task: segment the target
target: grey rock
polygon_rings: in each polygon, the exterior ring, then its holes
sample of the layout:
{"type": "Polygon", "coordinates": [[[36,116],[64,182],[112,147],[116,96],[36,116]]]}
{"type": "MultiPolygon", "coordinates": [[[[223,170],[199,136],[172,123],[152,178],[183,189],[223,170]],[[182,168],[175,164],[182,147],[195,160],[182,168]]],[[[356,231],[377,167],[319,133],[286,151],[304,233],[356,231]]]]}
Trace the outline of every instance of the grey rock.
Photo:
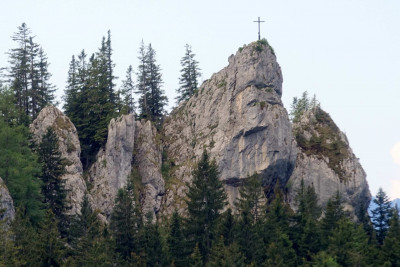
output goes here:
{"type": "Polygon", "coordinates": [[[344,133],[340,131],[329,116],[329,124],[334,126],[330,128],[326,128],[327,122],[323,123],[317,122],[315,118],[315,111],[307,111],[301,116],[299,121],[292,126],[294,132],[303,136],[305,140],[309,141],[316,136],[322,137],[322,126],[325,135],[322,139],[323,146],[335,142],[340,144],[340,154],[333,154],[311,150],[304,146],[299,145],[296,166],[288,182],[289,194],[289,200],[293,208],[297,209],[294,199],[296,194],[296,190],[303,179],[305,186],[313,186],[319,198],[319,204],[325,208],[328,199],[334,196],[339,191],[341,197],[345,208],[351,215],[355,219],[357,209],[362,202],[367,206],[371,198],[368,184],[366,178],[366,174],[361,165],[358,158],[354,154],[344,133]],[[331,164],[339,158],[339,163],[335,165],[331,164]]]}
{"type": "Polygon", "coordinates": [[[161,141],[157,139],[157,131],[150,121],[143,121],[136,121],[136,128],[135,149],[133,161],[141,179],[142,187],[140,200],[142,208],[142,212],[145,217],[151,217],[153,222],[155,222],[157,214],[159,211],[162,197],[165,192],[165,183],[161,173],[162,155],[162,150],[161,141]]]}
{"type": "Polygon", "coordinates": [[[15,217],[15,211],[13,203],[13,199],[12,199],[7,187],[1,177],[0,180],[0,221],[6,223],[2,226],[9,227],[12,221],[15,217]]]}
{"type": "Polygon", "coordinates": [[[92,198],[91,202],[93,209],[99,211],[104,221],[108,220],[111,214],[118,189],[122,188],[127,184],[128,178],[131,173],[131,165],[135,136],[135,123],[134,114],[129,114],[111,120],[108,126],[108,136],[106,145],[98,153],[95,161],[88,171],[88,178],[91,184],[90,194],[92,198]]]}
{"type": "Polygon", "coordinates": [[[257,43],[253,43],[239,50],[236,55],[229,58],[229,65],[206,81],[201,85],[197,93],[186,102],[181,103],[166,120],[164,124],[165,139],[164,146],[173,166],[166,187],[166,195],[163,200],[162,213],[169,214],[175,209],[184,211],[184,200],[187,189],[185,183],[191,181],[192,177],[191,172],[205,147],[219,164],[220,178],[225,184],[230,202],[232,206],[238,194],[238,181],[257,172],[263,177],[264,185],[271,190],[278,179],[281,184],[286,184],[294,167],[297,153],[292,136],[292,130],[288,115],[281,101],[282,87],[282,77],[281,70],[272,51],[268,45],[262,45],[259,50],[257,43]]]}
{"type": "Polygon", "coordinates": [[[87,190],[85,182],[83,178],[83,171],[80,156],[81,150],[78,135],[75,127],[68,117],[63,114],[60,110],[53,106],[49,106],[44,108],[30,126],[30,130],[33,134],[33,138],[36,143],[40,143],[42,138],[46,133],[48,127],[53,127],[58,137],[58,143],[61,154],[67,163],[65,169],[65,173],[61,178],[65,180],[65,186],[68,191],[67,196],[67,200],[71,207],[67,214],[75,214],[80,212],[80,205],[84,195],[87,190]]]}

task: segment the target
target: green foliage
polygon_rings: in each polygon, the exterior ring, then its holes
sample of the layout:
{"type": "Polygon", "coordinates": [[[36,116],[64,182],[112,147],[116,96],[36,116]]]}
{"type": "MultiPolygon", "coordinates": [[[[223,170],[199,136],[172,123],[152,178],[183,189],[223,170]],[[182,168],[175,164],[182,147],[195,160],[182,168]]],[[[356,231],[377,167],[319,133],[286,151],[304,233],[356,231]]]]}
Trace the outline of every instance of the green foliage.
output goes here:
{"type": "Polygon", "coordinates": [[[138,106],[141,119],[142,118],[148,119],[156,123],[157,126],[160,126],[163,117],[165,113],[165,107],[168,102],[168,100],[162,87],[162,80],[161,69],[156,60],[156,52],[150,44],[146,47],[142,41],[139,51],[139,64],[137,74],[137,92],[139,96],[138,106]]]}
{"type": "Polygon", "coordinates": [[[115,248],[117,253],[125,260],[131,261],[132,253],[138,254],[139,250],[139,244],[140,236],[139,236],[142,225],[141,215],[134,201],[134,190],[132,182],[129,182],[127,186],[119,190],[115,200],[115,205],[111,216],[110,227],[112,233],[115,241],[115,248]]]}
{"type": "Polygon", "coordinates": [[[399,211],[397,207],[397,205],[393,210],[393,215],[390,221],[390,227],[387,234],[382,247],[383,260],[390,262],[391,266],[400,266],[400,226],[399,211]]]}
{"type": "Polygon", "coordinates": [[[208,267],[232,267],[230,266],[238,267],[242,267],[246,266],[245,261],[245,257],[240,251],[239,246],[235,243],[230,244],[232,245],[226,246],[224,245],[224,241],[223,237],[219,237],[215,242],[211,249],[210,254],[209,260],[206,265],[208,267]]]}
{"type": "Polygon", "coordinates": [[[188,100],[195,92],[198,88],[198,78],[201,76],[200,69],[198,66],[198,61],[194,60],[195,55],[192,51],[191,45],[185,44],[185,56],[181,59],[181,63],[182,69],[180,70],[181,76],[179,79],[180,86],[177,90],[178,95],[176,99],[177,99],[178,103],[182,101],[188,100]]]}
{"type": "Polygon", "coordinates": [[[383,244],[385,238],[389,228],[389,222],[392,214],[392,210],[391,208],[389,199],[385,192],[380,187],[379,190],[373,201],[375,203],[376,207],[371,211],[372,215],[372,222],[375,228],[376,232],[376,237],[379,244],[383,244]]]}
{"type": "Polygon", "coordinates": [[[325,212],[325,215],[321,222],[321,225],[322,239],[325,243],[329,243],[329,238],[333,233],[336,229],[337,225],[341,219],[344,219],[345,217],[344,209],[341,200],[339,192],[339,190],[336,195],[328,200],[325,212]]]}
{"type": "Polygon", "coordinates": [[[48,64],[47,57],[40,45],[36,43],[29,27],[24,22],[18,28],[17,32],[12,36],[12,40],[16,43],[17,47],[12,49],[8,52],[9,60],[8,76],[10,81],[10,86],[14,93],[15,98],[13,102],[17,107],[19,116],[18,123],[27,125],[29,120],[35,119],[42,108],[49,104],[54,104],[54,96],[55,88],[49,81],[51,75],[48,71],[48,64]]]}
{"type": "Polygon", "coordinates": [[[244,181],[244,185],[239,188],[240,197],[236,203],[237,209],[241,212],[248,211],[251,215],[254,223],[258,221],[261,216],[262,212],[265,208],[263,204],[265,203],[265,198],[262,186],[262,179],[259,174],[255,173],[244,181]]]}
{"type": "Polygon", "coordinates": [[[42,181],[42,193],[44,197],[44,201],[46,204],[52,211],[57,219],[61,219],[66,220],[63,216],[67,209],[66,198],[67,192],[65,188],[65,180],[61,179],[61,177],[65,172],[63,161],[58,144],[58,138],[53,128],[49,127],[38,146],[38,150],[39,162],[42,168],[42,173],[40,177],[42,181]]]}
{"type": "Polygon", "coordinates": [[[186,227],[188,231],[188,238],[193,247],[197,242],[203,258],[206,259],[213,242],[217,228],[217,223],[220,216],[220,213],[226,204],[226,194],[219,178],[218,168],[215,160],[210,161],[208,153],[204,150],[200,160],[193,172],[193,181],[189,186],[188,184],[189,190],[187,194],[188,217],[186,223],[186,227]]]}
{"type": "Polygon", "coordinates": [[[78,134],[82,150],[81,157],[85,170],[89,167],[98,151],[105,143],[107,139],[107,129],[109,121],[115,116],[117,111],[119,102],[114,91],[114,82],[113,69],[114,65],[111,59],[112,54],[110,34],[108,32],[108,39],[103,38],[99,51],[91,56],[87,62],[87,56],[84,50],[79,54],[77,61],[73,55],[69,68],[67,84],[64,97],[65,104],[64,105],[65,113],[71,120],[77,128],[78,134]]]}
{"type": "Polygon", "coordinates": [[[0,119],[0,174],[7,186],[14,201],[14,205],[24,213],[33,224],[37,224],[43,217],[42,204],[43,197],[40,192],[41,184],[38,178],[40,174],[40,166],[37,161],[37,157],[32,151],[30,147],[29,136],[30,138],[29,130],[24,126],[18,126],[10,127],[0,119]]]}
{"type": "Polygon", "coordinates": [[[174,264],[177,267],[183,266],[187,266],[188,262],[188,252],[187,245],[185,239],[181,218],[177,211],[175,211],[172,216],[172,220],[171,224],[170,231],[167,242],[168,242],[169,252],[171,260],[174,264]]]}

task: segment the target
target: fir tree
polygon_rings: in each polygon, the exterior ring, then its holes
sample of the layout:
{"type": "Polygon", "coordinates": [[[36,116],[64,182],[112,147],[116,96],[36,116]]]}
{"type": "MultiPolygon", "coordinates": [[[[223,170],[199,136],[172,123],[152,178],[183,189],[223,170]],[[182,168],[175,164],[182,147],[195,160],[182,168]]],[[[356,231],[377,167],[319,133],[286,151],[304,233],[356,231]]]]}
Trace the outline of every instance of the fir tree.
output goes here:
{"type": "Polygon", "coordinates": [[[372,213],[372,222],[375,228],[377,240],[380,245],[382,245],[386,235],[389,227],[389,223],[391,215],[391,208],[389,199],[385,192],[380,188],[374,200],[372,201],[376,204],[376,208],[375,208],[371,211],[372,213]]]}
{"type": "Polygon", "coordinates": [[[203,267],[203,263],[201,254],[199,249],[199,245],[196,243],[193,253],[191,255],[191,262],[190,266],[193,267],[203,267]]]}
{"type": "Polygon", "coordinates": [[[321,222],[322,242],[323,240],[325,244],[329,241],[329,237],[336,228],[339,221],[345,217],[344,209],[341,200],[339,191],[337,191],[336,195],[328,200],[326,208],[325,215],[321,222]]]}
{"type": "Polygon", "coordinates": [[[195,55],[192,50],[190,45],[186,44],[185,47],[185,56],[181,59],[181,63],[182,69],[180,70],[181,74],[179,81],[180,86],[177,90],[178,95],[176,99],[177,99],[178,103],[186,100],[190,98],[198,88],[198,78],[201,76],[200,69],[198,66],[198,62],[194,59],[195,55]]]}
{"type": "Polygon", "coordinates": [[[210,161],[208,153],[204,150],[200,160],[193,172],[193,180],[191,185],[189,185],[189,190],[187,194],[188,216],[186,224],[189,240],[193,245],[197,243],[204,259],[206,259],[215,237],[217,223],[220,216],[220,212],[226,204],[226,194],[219,178],[218,168],[215,160],[210,161]]]}
{"type": "Polygon", "coordinates": [[[229,246],[225,246],[224,243],[223,237],[219,237],[216,241],[212,247],[210,253],[210,258],[206,265],[206,266],[213,267],[213,266],[217,267],[221,266],[226,267],[242,267],[246,266],[245,261],[244,255],[240,252],[239,247],[236,243],[233,243],[229,246]]]}
{"type": "Polygon", "coordinates": [[[143,240],[141,245],[146,259],[146,266],[165,266],[167,262],[165,251],[163,247],[159,230],[158,225],[149,223],[144,227],[144,235],[143,240]]]}

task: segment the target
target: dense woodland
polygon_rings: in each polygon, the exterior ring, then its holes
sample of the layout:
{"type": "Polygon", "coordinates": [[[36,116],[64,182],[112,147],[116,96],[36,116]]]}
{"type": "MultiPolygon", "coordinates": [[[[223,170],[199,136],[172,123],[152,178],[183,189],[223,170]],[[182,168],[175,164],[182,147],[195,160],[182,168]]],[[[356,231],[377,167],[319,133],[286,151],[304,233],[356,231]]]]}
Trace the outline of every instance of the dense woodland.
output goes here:
{"type": "MultiPolygon", "coordinates": [[[[58,147],[58,140],[54,129],[50,128],[39,143],[33,143],[28,127],[44,106],[54,104],[55,87],[50,83],[49,65],[45,52],[35,40],[27,25],[22,23],[13,37],[17,47],[9,51],[9,62],[0,89],[0,176],[8,187],[16,208],[16,217],[9,228],[3,220],[0,229],[0,266],[400,266],[400,221],[397,208],[391,208],[387,195],[381,189],[374,200],[376,207],[369,218],[366,207],[360,207],[355,218],[350,218],[344,210],[340,194],[332,196],[326,207],[320,207],[313,187],[303,185],[297,190],[294,210],[287,204],[280,185],[276,184],[273,196],[268,199],[264,195],[261,178],[253,174],[240,189],[241,198],[235,203],[235,210],[227,209],[227,200],[215,161],[204,151],[193,172],[193,182],[189,186],[186,200],[187,208],[182,215],[175,210],[170,218],[161,218],[154,224],[147,214],[142,214],[133,180],[118,192],[110,223],[105,225],[98,220],[97,211],[93,210],[86,195],[79,215],[66,215],[68,210],[64,181],[60,178],[64,171],[64,162],[58,147]]],[[[151,120],[158,128],[162,127],[167,99],[163,90],[161,69],[156,60],[156,53],[152,45],[141,43],[138,51],[139,64],[137,68],[129,67],[120,87],[117,89],[112,57],[111,32],[101,40],[99,50],[88,56],[84,50],[71,58],[64,97],[64,111],[76,126],[82,148],[82,161],[86,169],[91,164],[96,153],[107,139],[107,126],[110,119],[120,115],[135,112],[138,118],[151,120]]],[[[185,101],[197,91],[200,70],[190,46],[186,45],[181,62],[180,84],[178,101],[185,101]]],[[[316,104],[305,103],[307,96],[295,100],[291,119],[297,119],[300,112],[316,104]]]]}

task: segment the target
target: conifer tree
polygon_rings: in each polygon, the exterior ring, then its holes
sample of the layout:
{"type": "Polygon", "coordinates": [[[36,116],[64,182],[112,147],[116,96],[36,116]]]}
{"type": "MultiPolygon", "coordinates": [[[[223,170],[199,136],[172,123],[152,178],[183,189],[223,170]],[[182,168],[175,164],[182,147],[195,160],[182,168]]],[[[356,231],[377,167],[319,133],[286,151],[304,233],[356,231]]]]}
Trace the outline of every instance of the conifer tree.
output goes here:
{"type": "Polygon", "coordinates": [[[223,237],[225,245],[229,246],[229,245],[233,243],[235,238],[235,232],[236,222],[232,213],[232,209],[228,207],[228,210],[222,214],[221,218],[221,222],[219,226],[218,235],[223,237]]]}
{"type": "Polygon", "coordinates": [[[195,55],[192,51],[191,45],[185,44],[185,56],[181,59],[181,63],[182,69],[180,70],[181,74],[179,81],[180,86],[177,90],[178,95],[176,99],[177,99],[178,103],[186,100],[190,98],[198,88],[198,78],[201,76],[200,69],[198,66],[198,61],[194,60],[195,55]]]}
{"type": "Polygon", "coordinates": [[[187,194],[188,216],[186,224],[188,232],[188,237],[193,247],[197,243],[203,258],[206,259],[215,237],[217,223],[220,216],[220,212],[226,204],[226,194],[219,178],[218,168],[215,160],[210,161],[209,156],[206,150],[204,150],[200,160],[197,164],[197,166],[193,172],[193,179],[192,184],[189,185],[189,190],[187,194]]]}
{"type": "Polygon", "coordinates": [[[372,222],[375,228],[377,240],[380,245],[382,245],[387,233],[389,227],[389,223],[391,215],[391,208],[389,199],[385,192],[380,187],[379,190],[374,200],[372,201],[376,204],[376,208],[375,208],[371,211],[372,213],[372,222]]]}
{"type": "Polygon", "coordinates": [[[65,173],[64,166],[58,144],[58,138],[53,128],[49,127],[44,135],[38,148],[39,161],[42,167],[42,173],[41,178],[43,182],[42,187],[42,193],[44,196],[44,201],[51,210],[57,219],[66,219],[63,215],[67,209],[66,198],[67,193],[65,187],[65,181],[60,177],[65,173]]]}
{"type": "Polygon", "coordinates": [[[256,173],[246,179],[243,186],[239,187],[240,197],[237,203],[238,210],[241,211],[248,210],[253,218],[253,222],[256,223],[260,218],[263,210],[265,210],[264,203],[265,205],[265,198],[262,186],[262,181],[260,176],[256,173]]]}
{"type": "Polygon", "coordinates": [[[119,92],[120,103],[119,108],[120,113],[125,114],[129,114],[134,112],[135,108],[133,97],[134,90],[133,77],[132,79],[133,71],[132,66],[130,65],[127,70],[125,80],[122,81],[122,86],[119,92]]]}
{"type": "Polygon", "coordinates": [[[325,244],[329,241],[329,237],[332,233],[336,229],[337,225],[341,219],[345,218],[345,214],[340,195],[339,191],[338,190],[334,197],[332,197],[328,200],[326,208],[325,215],[321,222],[322,243],[326,243],[325,244]]]}
{"type": "Polygon", "coordinates": [[[400,224],[399,211],[397,205],[396,205],[392,212],[392,216],[390,220],[390,226],[382,247],[382,253],[384,262],[389,262],[393,266],[400,266],[400,224]]]}
{"type": "Polygon", "coordinates": [[[141,244],[146,260],[146,266],[165,266],[167,263],[167,256],[163,247],[160,234],[159,229],[157,224],[147,223],[144,228],[144,233],[143,240],[141,244]]]}
{"type": "Polygon", "coordinates": [[[267,248],[266,253],[267,255],[265,263],[264,261],[264,266],[272,267],[275,266],[296,266],[296,253],[292,247],[292,243],[287,235],[283,233],[278,233],[278,235],[273,242],[270,242],[267,248]]]}
{"type": "Polygon", "coordinates": [[[203,267],[203,263],[202,258],[199,247],[200,246],[196,243],[193,253],[191,255],[191,262],[190,266],[193,267],[203,267]]]}
{"type": "Polygon", "coordinates": [[[115,205],[111,217],[110,226],[115,242],[115,248],[117,253],[120,254],[123,259],[129,261],[131,260],[132,253],[138,254],[139,250],[139,246],[138,243],[140,239],[140,232],[142,225],[141,216],[134,202],[133,183],[130,181],[128,185],[118,191],[115,201],[115,205]]]}
{"type": "Polygon", "coordinates": [[[188,262],[188,253],[186,245],[184,233],[182,227],[181,217],[179,215],[177,211],[174,211],[172,218],[171,227],[167,242],[168,242],[169,251],[171,260],[175,265],[177,267],[183,266],[187,266],[188,262]]]}
{"type": "Polygon", "coordinates": [[[240,252],[239,247],[236,243],[233,243],[229,246],[225,246],[224,243],[223,237],[219,237],[216,241],[212,247],[210,253],[210,258],[206,265],[208,267],[218,267],[220,266],[225,267],[229,267],[233,266],[238,267],[242,267],[246,266],[245,261],[244,255],[240,252]]]}
{"type": "Polygon", "coordinates": [[[297,207],[297,211],[294,218],[294,223],[291,229],[291,234],[293,242],[293,246],[298,256],[298,260],[297,264],[302,264],[303,261],[310,261],[313,255],[319,251],[320,247],[320,231],[317,222],[321,213],[321,209],[318,204],[317,196],[313,187],[311,186],[306,187],[303,180],[302,180],[299,188],[296,193],[295,204],[297,207]]]}
{"type": "Polygon", "coordinates": [[[11,127],[4,123],[0,118],[0,174],[7,186],[13,199],[15,206],[29,219],[32,224],[37,225],[43,217],[42,203],[43,197],[40,191],[40,181],[38,178],[40,174],[40,166],[38,163],[36,155],[31,150],[31,144],[29,140],[29,129],[23,125],[11,127]]]}

